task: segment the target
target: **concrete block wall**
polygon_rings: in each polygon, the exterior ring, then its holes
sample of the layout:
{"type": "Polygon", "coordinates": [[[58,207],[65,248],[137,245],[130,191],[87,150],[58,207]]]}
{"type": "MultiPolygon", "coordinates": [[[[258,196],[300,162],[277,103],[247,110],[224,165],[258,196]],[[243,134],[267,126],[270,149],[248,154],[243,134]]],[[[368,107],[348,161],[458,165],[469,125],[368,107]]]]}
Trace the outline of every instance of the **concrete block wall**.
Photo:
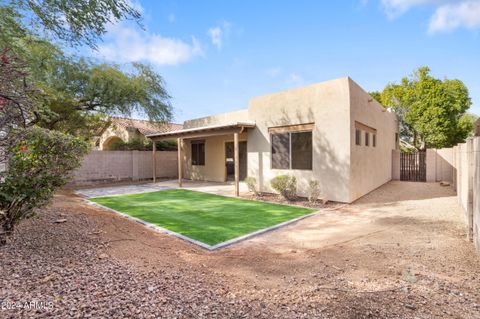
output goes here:
{"type": "Polygon", "coordinates": [[[478,252],[480,252],[480,137],[473,138],[473,145],[472,149],[473,153],[473,157],[472,161],[473,165],[473,172],[472,187],[473,191],[472,206],[473,239],[478,252]]]}
{"type": "Polygon", "coordinates": [[[453,161],[456,181],[455,185],[458,201],[463,210],[467,229],[468,239],[474,242],[478,252],[480,253],[480,137],[467,139],[466,143],[459,144],[453,148],[453,161]]]}
{"type": "MultiPolygon", "coordinates": [[[[80,168],[73,172],[73,184],[85,184],[95,182],[130,180],[134,181],[153,178],[152,152],[148,151],[100,151],[94,150],[85,157],[80,168]]],[[[175,178],[178,176],[177,165],[177,151],[158,151],[156,155],[156,172],[157,178],[175,178]]]]}

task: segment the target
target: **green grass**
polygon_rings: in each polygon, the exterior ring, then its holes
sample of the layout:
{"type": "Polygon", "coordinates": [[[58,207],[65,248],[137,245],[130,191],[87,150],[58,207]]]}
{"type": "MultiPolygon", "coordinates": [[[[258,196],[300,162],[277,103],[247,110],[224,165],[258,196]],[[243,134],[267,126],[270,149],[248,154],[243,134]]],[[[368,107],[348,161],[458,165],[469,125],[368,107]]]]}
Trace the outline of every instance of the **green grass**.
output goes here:
{"type": "Polygon", "coordinates": [[[313,212],[313,209],[261,202],[221,196],[199,192],[178,189],[138,194],[91,198],[92,201],[183,235],[210,245],[214,245],[252,232],[278,224],[313,212]]]}

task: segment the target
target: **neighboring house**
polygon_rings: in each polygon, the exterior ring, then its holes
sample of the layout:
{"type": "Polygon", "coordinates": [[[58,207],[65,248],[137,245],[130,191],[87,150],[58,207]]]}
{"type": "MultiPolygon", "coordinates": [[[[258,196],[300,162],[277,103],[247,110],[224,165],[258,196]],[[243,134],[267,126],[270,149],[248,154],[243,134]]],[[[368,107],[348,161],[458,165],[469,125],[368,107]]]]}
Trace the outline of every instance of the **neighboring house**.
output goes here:
{"type": "Polygon", "coordinates": [[[346,77],[254,98],[249,101],[249,109],[185,121],[183,130],[147,135],[154,140],[177,138],[182,146],[179,150],[179,175],[194,180],[219,181],[235,180],[236,192],[238,196],[238,181],[247,176],[255,177],[261,191],[272,191],[269,181],[276,176],[286,174],[296,176],[298,184],[298,195],[307,196],[309,180],[319,180],[323,196],[330,200],[350,203],[392,179],[392,151],[398,147],[398,126],[396,115],[383,107],[350,78],[346,77]]]}
{"type": "Polygon", "coordinates": [[[180,124],[168,123],[162,124],[151,122],[147,120],[142,120],[118,117],[111,117],[110,122],[107,126],[103,128],[95,144],[98,150],[109,150],[110,148],[115,142],[122,141],[126,143],[136,139],[145,139],[145,136],[149,134],[162,133],[180,130],[183,126],[180,124]]]}

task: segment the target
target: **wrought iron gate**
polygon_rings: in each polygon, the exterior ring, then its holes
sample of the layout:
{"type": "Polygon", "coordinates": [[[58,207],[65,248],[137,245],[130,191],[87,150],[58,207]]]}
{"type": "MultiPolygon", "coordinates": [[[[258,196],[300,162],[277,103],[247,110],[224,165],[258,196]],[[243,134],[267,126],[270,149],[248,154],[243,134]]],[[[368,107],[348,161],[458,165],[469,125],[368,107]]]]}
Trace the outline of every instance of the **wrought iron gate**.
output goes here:
{"type": "Polygon", "coordinates": [[[415,152],[411,153],[400,153],[400,181],[407,181],[426,182],[426,152],[415,152]]]}

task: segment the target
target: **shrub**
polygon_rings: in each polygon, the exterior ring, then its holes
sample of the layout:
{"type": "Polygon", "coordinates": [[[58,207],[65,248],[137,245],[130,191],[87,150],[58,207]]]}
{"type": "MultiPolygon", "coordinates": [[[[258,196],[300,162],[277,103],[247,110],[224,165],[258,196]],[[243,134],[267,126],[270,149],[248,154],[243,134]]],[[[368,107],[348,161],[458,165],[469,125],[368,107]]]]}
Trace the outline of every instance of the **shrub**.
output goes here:
{"type": "Polygon", "coordinates": [[[277,176],[271,180],[271,185],[273,189],[286,199],[292,199],[296,196],[297,186],[297,182],[295,177],[294,176],[284,175],[280,175],[278,176],[277,176]]]}
{"type": "Polygon", "coordinates": [[[311,180],[309,181],[308,194],[308,198],[309,202],[314,203],[319,199],[321,195],[320,186],[319,182],[316,180],[311,180]]]}
{"type": "Polygon", "coordinates": [[[257,184],[256,179],[253,177],[246,177],[244,181],[245,181],[246,185],[247,183],[248,190],[256,196],[258,195],[257,184]]]}
{"type": "Polygon", "coordinates": [[[0,173],[0,245],[6,243],[7,236],[12,233],[14,226],[20,221],[34,215],[34,209],[43,206],[52,198],[55,191],[66,184],[70,178],[70,172],[81,165],[81,158],[88,152],[88,146],[86,142],[69,135],[36,127],[22,130],[22,137],[17,144],[8,150],[11,154],[6,171],[0,173]]]}
{"type": "MultiPolygon", "coordinates": [[[[128,151],[129,150],[147,151],[151,151],[153,147],[152,146],[152,141],[148,139],[135,138],[128,142],[124,142],[120,140],[112,142],[110,145],[110,150],[128,151]]],[[[177,142],[174,140],[166,140],[164,141],[156,141],[156,151],[177,151],[177,142]]]]}

